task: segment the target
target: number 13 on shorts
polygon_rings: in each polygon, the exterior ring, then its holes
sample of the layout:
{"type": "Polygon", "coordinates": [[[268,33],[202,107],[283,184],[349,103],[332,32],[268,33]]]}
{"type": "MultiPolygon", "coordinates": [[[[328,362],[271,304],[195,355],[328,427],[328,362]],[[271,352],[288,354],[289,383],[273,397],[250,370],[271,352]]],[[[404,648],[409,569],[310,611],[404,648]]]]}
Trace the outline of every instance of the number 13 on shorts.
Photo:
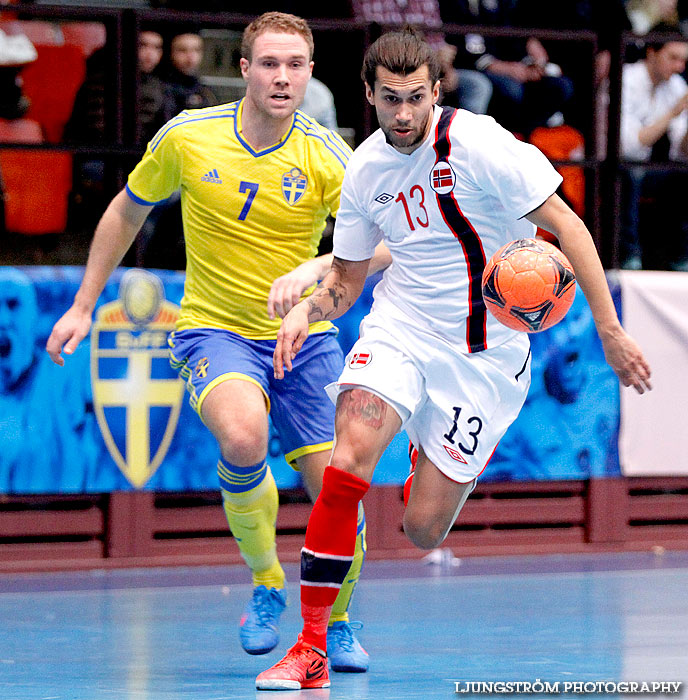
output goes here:
{"type": "Polygon", "coordinates": [[[453,407],[454,413],[452,425],[448,432],[443,435],[444,439],[453,445],[456,445],[463,454],[470,456],[474,455],[478,446],[479,436],[483,426],[483,422],[481,418],[474,415],[464,419],[468,427],[467,433],[461,431],[467,435],[470,444],[466,445],[459,441],[455,443],[455,436],[459,427],[459,420],[461,419],[462,407],[453,407]]]}

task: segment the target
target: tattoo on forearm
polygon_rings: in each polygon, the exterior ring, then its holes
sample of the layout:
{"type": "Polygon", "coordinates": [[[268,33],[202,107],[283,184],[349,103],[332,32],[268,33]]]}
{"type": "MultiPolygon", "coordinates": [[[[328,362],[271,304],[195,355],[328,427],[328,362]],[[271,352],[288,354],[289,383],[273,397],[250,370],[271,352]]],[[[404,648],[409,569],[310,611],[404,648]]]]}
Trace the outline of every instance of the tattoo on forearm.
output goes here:
{"type": "Polygon", "coordinates": [[[318,304],[318,299],[320,295],[318,293],[317,288],[307,300],[307,303],[309,308],[309,312],[308,316],[310,321],[320,320],[324,319],[325,315],[323,311],[318,304]]]}
{"type": "Polygon", "coordinates": [[[322,286],[322,282],[308,298],[309,316],[310,321],[320,320],[324,320],[341,315],[339,311],[341,305],[346,311],[352,304],[347,288],[341,284],[336,282],[331,286],[322,286]]]}
{"type": "Polygon", "coordinates": [[[337,415],[344,414],[348,420],[357,421],[362,423],[376,430],[380,430],[383,427],[387,411],[387,404],[377,396],[361,389],[353,389],[344,392],[340,395],[337,406],[337,415]]]}

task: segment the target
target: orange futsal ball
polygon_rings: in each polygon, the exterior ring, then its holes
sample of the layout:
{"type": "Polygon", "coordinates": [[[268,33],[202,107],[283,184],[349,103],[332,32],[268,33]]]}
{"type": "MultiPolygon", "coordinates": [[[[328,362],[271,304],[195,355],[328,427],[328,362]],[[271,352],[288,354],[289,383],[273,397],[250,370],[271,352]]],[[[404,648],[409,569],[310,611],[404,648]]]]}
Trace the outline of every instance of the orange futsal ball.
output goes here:
{"type": "Polygon", "coordinates": [[[497,250],[487,263],[482,278],[482,292],[487,308],[498,321],[510,328],[530,333],[540,332],[553,326],[565,316],[575,297],[576,284],[574,271],[568,259],[557,247],[541,239],[520,239],[511,242],[497,250]]]}

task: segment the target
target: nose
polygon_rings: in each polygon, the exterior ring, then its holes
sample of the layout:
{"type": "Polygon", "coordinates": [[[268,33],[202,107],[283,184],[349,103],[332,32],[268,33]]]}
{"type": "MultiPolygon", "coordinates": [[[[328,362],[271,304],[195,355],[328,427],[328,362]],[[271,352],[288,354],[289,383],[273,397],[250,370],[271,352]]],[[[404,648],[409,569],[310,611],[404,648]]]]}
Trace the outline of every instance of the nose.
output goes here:
{"type": "Polygon", "coordinates": [[[399,107],[396,114],[396,118],[398,122],[410,122],[412,118],[412,112],[409,105],[402,103],[399,107]]]}
{"type": "Polygon", "coordinates": [[[281,85],[287,84],[289,81],[286,65],[280,64],[277,69],[275,78],[275,82],[281,85]]]}

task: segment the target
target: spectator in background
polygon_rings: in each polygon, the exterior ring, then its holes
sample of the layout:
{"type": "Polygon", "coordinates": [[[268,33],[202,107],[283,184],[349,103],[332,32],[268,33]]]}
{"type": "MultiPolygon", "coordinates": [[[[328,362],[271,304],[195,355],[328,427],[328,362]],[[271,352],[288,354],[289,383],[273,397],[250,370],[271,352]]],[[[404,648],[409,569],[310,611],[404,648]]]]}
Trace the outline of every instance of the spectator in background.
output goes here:
{"type": "Polygon", "coordinates": [[[337,130],[337,120],[336,111],[333,94],[325,84],[317,78],[311,77],[307,87],[304,99],[299,108],[303,112],[314,118],[317,122],[326,127],[333,130],[337,130]]]}
{"type": "MultiPolygon", "coordinates": [[[[645,60],[624,66],[622,75],[621,150],[625,159],[641,162],[664,161],[668,160],[688,161],[688,85],[680,74],[685,71],[688,58],[688,39],[676,32],[673,39],[647,43],[645,60]]],[[[623,268],[634,269],[668,265],[673,270],[688,270],[688,217],[682,204],[685,194],[686,179],[684,173],[649,171],[642,167],[637,167],[628,172],[623,222],[621,260],[623,268]],[[640,226],[639,200],[641,195],[655,200],[651,245],[643,245],[645,237],[640,226]]],[[[664,32],[672,28],[658,24],[654,30],[664,32]]]]}
{"type": "MultiPolygon", "coordinates": [[[[67,143],[86,145],[104,145],[116,139],[114,114],[108,109],[113,97],[106,94],[107,86],[111,84],[114,68],[108,61],[107,46],[95,50],[86,62],[86,76],[76,95],[71,115],[65,128],[64,139],[67,143]]],[[[137,84],[134,137],[136,145],[143,146],[165,122],[166,86],[154,72],[159,64],[162,54],[162,36],[156,31],[146,28],[139,33],[137,44],[137,84]]],[[[74,199],[80,206],[78,210],[83,227],[90,229],[105,205],[104,181],[106,177],[105,164],[102,159],[84,156],[75,158],[74,199]]]]}
{"type": "MultiPolygon", "coordinates": [[[[86,61],[86,78],[77,93],[70,118],[65,129],[65,140],[72,143],[93,144],[101,144],[114,139],[112,114],[108,122],[106,103],[106,86],[110,84],[112,78],[105,45],[95,51],[86,61]]],[[[166,87],[154,72],[158,65],[162,56],[162,36],[156,31],[145,29],[139,33],[137,44],[137,74],[138,86],[136,111],[136,143],[142,145],[165,123],[164,112],[164,105],[166,97],[166,87]]]]}
{"type": "Polygon", "coordinates": [[[201,108],[215,105],[219,102],[216,96],[210,88],[202,84],[199,78],[199,72],[203,56],[203,40],[199,33],[189,31],[174,36],[170,42],[169,59],[169,66],[162,76],[167,86],[167,94],[165,108],[165,121],[169,120],[184,110],[201,108]]]}
{"type": "MultiPolygon", "coordinates": [[[[199,72],[203,57],[203,39],[197,32],[185,31],[174,36],[170,42],[167,68],[161,70],[165,91],[162,118],[163,124],[187,109],[197,109],[212,106],[218,103],[218,99],[210,88],[202,84],[199,78],[199,72]]],[[[137,244],[139,260],[146,266],[154,266],[166,269],[184,269],[186,262],[181,210],[181,194],[177,190],[167,199],[158,203],[148,217],[141,230],[137,244]]]]}
{"type": "Polygon", "coordinates": [[[147,29],[139,32],[137,46],[137,62],[138,72],[136,121],[136,143],[140,145],[147,143],[165,122],[165,85],[155,72],[161,60],[163,53],[163,37],[156,31],[147,29]]]}
{"type": "MultiPolygon", "coordinates": [[[[572,81],[562,75],[559,66],[550,62],[548,53],[537,38],[519,39],[491,38],[476,34],[469,34],[459,40],[457,61],[459,65],[474,67],[488,77],[493,88],[489,111],[507,128],[526,136],[537,126],[562,122],[561,113],[573,95],[572,81]]],[[[440,0],[443,23],[478,24],[505,27],[518,26],[516,12],[517,0],[440,0]]]]}
{"type": "MultiPolygon", "coordinates": [[[[589,31],[597,34],[597,52],[592,56],[592,43],[567,40],[542,41],[550,61],[561,67],[563,74],[572,81],[576,99],[568,102],[564,111],[565,122],[583,132],[588,140],[592,123],[592,99],[597,100],[600,120],[598,130],[601,135],[606,135],[606,114],[608,103],[608,80],[611,57],[610,50],[619,40],[620,32],[631,29],[623,0],[605,0],[601,2],[593,0],[519,0],[514,9],[514,22],[515,26],[562,30],[589,31]],[[593,75],[591,79],[591,60],[593,75]]],[[[606,139],[600,139],[598,155],[604,158],[606,139]]]]}
{"type": "Polygon", "coordinates": [[[455,20],[441,16],[439,0],[407,0],[403,3],[396,0],[351,0],[355,18],[369,22],[375,22],[381,25],[416,25],[424,31],[426,39],[439,57],[442,70],[442,81],[443,103],[463,108],[474,113],[486,113],[492,92],[492,87],[488,79],[477,71],[461,66],[455,69],[454,64],[457,53],[456,46],[447,42],[441,30],[443,21],[451,23],[455,20]]]}

